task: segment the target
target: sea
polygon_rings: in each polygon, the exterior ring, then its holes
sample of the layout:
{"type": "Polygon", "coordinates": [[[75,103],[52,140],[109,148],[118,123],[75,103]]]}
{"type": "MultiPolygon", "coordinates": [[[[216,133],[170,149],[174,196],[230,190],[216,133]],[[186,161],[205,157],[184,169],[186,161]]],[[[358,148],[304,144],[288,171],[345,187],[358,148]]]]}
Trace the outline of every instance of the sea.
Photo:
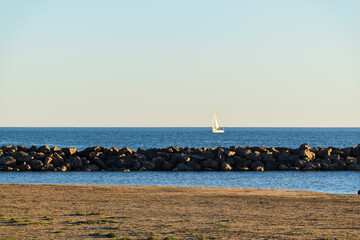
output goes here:
{"type": "MultiPolygon", "coordinates": [[[[139,148],[147,149],[152,148],[163,148],[171,146],[187,147],[250,146],[285,147],[295,148],[304,143],[309,143],[310,147],[334,147],[341,148],[360,145],[360,128],[226,128],[224,134],[213,134],[210,128],[0,128],[0,146],[9,145],[39,146],[43,145],[63,147],[75,147],[81,150],[89,146],[120,147],[128,147],[135,150],[139,148]]],[[[292,172],[270,171],[268,172],[0,172],[0,183],[56,184],[135,185],[164,186],[217,187],[275,189],[302,190],[341,194],[356,194],[360,187],[360,171],[310,172],[292,172]]]]}

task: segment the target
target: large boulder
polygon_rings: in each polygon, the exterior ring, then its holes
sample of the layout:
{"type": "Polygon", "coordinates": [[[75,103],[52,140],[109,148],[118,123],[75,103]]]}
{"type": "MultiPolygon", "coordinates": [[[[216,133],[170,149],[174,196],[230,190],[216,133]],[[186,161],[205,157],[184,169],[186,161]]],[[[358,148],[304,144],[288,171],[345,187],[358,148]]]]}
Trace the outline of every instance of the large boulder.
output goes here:
{"type": "Polygon", "coordinates": [[[71,164],[71,168],[74,169],[81,169],[83,167],[83,163],[81,159],[79,158],[81,157],[76,156],[72,159],[71,164]]]}
{"type": "Polygon", "coordinates": [[[302,150],[299,152],[299,156],[303,158],[304,157],[308,158],[310,161],[314,160],[316,156],[315,157],[315,153],[312,152],[308,149],[304,149],[306,150],[302,150]]]}
{"type": "Polygon", "coordinates": [[[262,160],[260,152],[256,151],[253,151],[255,152],[245,154],[245,158],[253,161],[260,161],[262,160]]]}
{"type": "Polygon", "coordinates": [[[155,165],[154,163],[149,161],[145,161],[142,166],[143,170],[148,171],[154,170],[155,169],[155,165]]]}
{"type": "Polygon", "coordinates": [[[20,171],[30,171],[31,169],[30,165],[29,165],[24,162],[24,163],[19,166],[18,167],[20,171]]]}
{"type": "Polygon", "coordinates": [[[357,147],[353,147],[352,146],[351,151],[350,155],[354,157],[360,157],[360,147],[359,146],[357,147]]]}
{"type": "Polygon", "coordinates": [[[189,166],[186,164],[181,162],[180,164],[179,162],[173,170],[176,171],[193,171],[193,169],[189,166]]]}
{"type": "Polygon", "coordinates": [[[208,159],[203,161],[199,164],[201,165],[203,169],[207,169],[218,170],[219,163],[216,161],[212,159],[208,159]]]}
{"type": "Polygon", "coordinates": [[[62,151],[63,152],[68,156],[71,156],[75,155],[76,151],[77,153],[77,148],[63,148],[62,151]]]}
{"type": "Polygon", "coordinates": [[[156,157],[154,158],[153,158],[151,162],[152,162],[156,165],[155,166],[154,170],[158,171],[162,169],[163,162],[167,160],[162,157],[156,157]]]}
{"type": "Polygon", "coordinates": [[[56,152],[53,155],[51,163],[52,164],[56,167],[57,167],[61,166],[64,162],[64,160],[62,156],[56,152]]]}
{"type": "Polygon", "coordinates": [[[0,165],[15,165],[16,163],[16,159],[13,157],[9,156],[5,156],[5,157],[0,158],[0,165]]]}
{"type": "Polygon", "coordinates": [[[51,164],[47,164],[42,167],[42,171],[54,171],[55,169],[54,165],[51,164]]]}
{"type": "Polygon", "coordinates": [[[191,161],[188,163],[188,167],[189,165],[193,170],[198,171],[200,171],[202,169],[201,165],[193,161],[191,161]]]}
{"type": "Polygon", "coordinates": [[[85,171],[99,171],[100,170],[98,166],[94,164],[89,164],[91,165],[84,166],[83,169],[85,171]]]}
{"type": "Polygon", "coordinates": [[[173,169],[174,167],[170,162],[166,161],[164,161],[162,165],[162,170],[168,171],[173,169]]]}
{"type": "Polygon", "coordinates": [[[40,147],[39,147],[37,151],[45,154],[49,154],[51,152],[51,148],[49,146],[45,145],[44,145],[40,147]]]}
{"type": "Polygon", "coordinates": [[[352,164],[356,165],[357,163],[357,158],[355,157],[346,157],[345,162],[348,164],[352,164]]]}
{"type": "Polygon", "coordinates": [[[135,160],[134,159],[131,169],[132,171],[136,171],[140,170],[141,166],[141,163],[139,161],[135,160]]]}
{"type": "Polygon", "coordinates": [[[331,155],[332,149],[333,148],[325,148],[323,149],[318,152],[318,156],[323,158],[331,155]]]}
{"type": "Polygon", "coordinates": [[[232,169],[231,165],[225,162],[222,162],[220,165],[220,170],[223,171],[231,171],[232,169]]]}
{"type": "Polygon", "coordinates": [[[50,157],[46,157],[44,161],[43,159],[43,163],[44,165],[52,163],[53,159],[50,157]]]}
{"type": "Polygon", "coordinates": [[[262,167],[262,171],[263,171],[264,164],[261,161],[256,161],[254,162],[250,165],[250,169],[255,170],[255,171],[259,171],[259,169],[260,169],[260,172],[262,167]],[[260,166],[261,168],[259,168],[260,166]]]}
{"type": "Polygon", "coordinates": [[[60,152],[61,150],[59,147],[55,146],[51,149],[53,153],[54,152],[60,152]]]}
{"type": "Polygon", "coordinates": [[[121,154],[119,155],[123,154],[128,155],[134,153],[135,151],[129,148],[125,147],[126,148],[121,148],[123,149],[119,150],[118,154],[121,154]]]}
{"type": "Polygon", "coordinates": [[[295,168],[296,167],[302,168],[305,167],[308,162],[306,160],[302,159],[297,159],[299,160],[296,160],[294,166],[295,164],[295,168]]]}
{"type": "Polygon", "coordinates": [[[22,151],[17,151],[15,154],[15,158],[20,162],[24,162],[24,159],[28,156],[30,155],[26,152],[22,151]]]}
{"type": "Polygon", "coordinates": [[[29,164],[30,165],[32,170],[36,171],[40,171],[42,169],[43,165],[42,161],[38,160],[31,160],[29,164]]]}
{"type": "Polygon", "coordinates": [[[310,148],[308,143],[303,143],[305,144],[300,145],[299,150],[303,150],[310,149],[310,148]]]}
{"type": "Polygon", "coordinates": [[[92,162],[97,165],[100,169],[107,169],[107,167],[102,160],[98,158],[94,158],[92,162]]]}

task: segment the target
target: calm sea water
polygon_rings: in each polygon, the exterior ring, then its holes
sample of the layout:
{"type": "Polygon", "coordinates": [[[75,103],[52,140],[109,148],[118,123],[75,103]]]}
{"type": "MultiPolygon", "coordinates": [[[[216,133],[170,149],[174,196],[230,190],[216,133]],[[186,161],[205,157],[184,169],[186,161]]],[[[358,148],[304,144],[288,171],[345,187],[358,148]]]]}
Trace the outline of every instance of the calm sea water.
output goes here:
{"type": "Polygon", "coordinates": [[[348,172],[343,171],[339,172],[0,172],[0,183],[20,183],[43,184],[68,184],[101,185],[138,185],[161,186],[184,186],[215,187],[250,188],[303,190],[343,194],[356,194],[360,187],[360,173],[354,171],[348,172]]]}
{"type": "MultiPolygon", "coordinates": [[[[210,128],[0,128],[0,145],[12,145],[39,146],[44,145],[64,147],[76,147],[80,150],[88,146],[123,147],[129,147],[133,149],[140,147],[145,149],[150,148],[168,147],[172,145],[186,147],[248,146],[287,147],[297,147],[301,144],[307,142],[313,147],[317,146],[328,147],[346,147],[360,144],[360,128],[226,128],[225,134],[212,134],[210,128]]],[[[51,184],[87,184],[110,185],[143,185],[166,186],[190,186],[254,188],[277,189],[306,190],[334,193],[355,194],[360,188],[360,172],[275,172],[141,172],[45,172],[0,172],[0,183],[28,183],[51,184]]]]}
{"type": "Polygon", "coordinates": [[[9,144],[30,146],[33,145],[40,146],[45,144],[50,146],[69,147],[75,147],[82,149],[89,146],[122,147],[128,147],[133,149],[142,148],[152,148],[167,147],[172,145],[186,147],[249,146],[286,147],[297,147],[306,142],[313,146],[319,146],[326,147],[330,146],[339,147],[346,147],[360,144],[360,128],[226,128],[225,134],[213,134],[210,128],[0,128],[0,145],[9,145],[9,144]]]}

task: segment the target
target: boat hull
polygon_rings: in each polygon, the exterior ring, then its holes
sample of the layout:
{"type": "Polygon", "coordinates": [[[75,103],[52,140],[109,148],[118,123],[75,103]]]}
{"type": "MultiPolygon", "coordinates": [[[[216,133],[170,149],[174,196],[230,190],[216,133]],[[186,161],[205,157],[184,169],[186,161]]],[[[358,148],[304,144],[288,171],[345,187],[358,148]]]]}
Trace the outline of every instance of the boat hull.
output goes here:
{"type": "Polygon", "coordinates": [[[224,133],[224,130],[222,129],[215,129],[217,130],[213,129],[213,131],[212,129],[213,133],[224,133]]]}

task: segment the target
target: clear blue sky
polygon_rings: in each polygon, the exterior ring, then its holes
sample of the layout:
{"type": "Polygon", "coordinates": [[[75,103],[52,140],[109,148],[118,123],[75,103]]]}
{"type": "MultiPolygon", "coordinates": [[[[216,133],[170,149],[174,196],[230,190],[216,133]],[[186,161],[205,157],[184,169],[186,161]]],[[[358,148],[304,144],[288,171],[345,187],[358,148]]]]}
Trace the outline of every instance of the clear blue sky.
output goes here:
{"type": "Polygon", "coordinates": [[[227,127],[360,127],[360,1],[333,1],[329,0],[277,1],[214,1],[208,0],[154,1],[99,1],[0,0],[0,126],[111,126],[116,127],[211,126],[212,110],[217,110],[220,125],[227,127]]]}

